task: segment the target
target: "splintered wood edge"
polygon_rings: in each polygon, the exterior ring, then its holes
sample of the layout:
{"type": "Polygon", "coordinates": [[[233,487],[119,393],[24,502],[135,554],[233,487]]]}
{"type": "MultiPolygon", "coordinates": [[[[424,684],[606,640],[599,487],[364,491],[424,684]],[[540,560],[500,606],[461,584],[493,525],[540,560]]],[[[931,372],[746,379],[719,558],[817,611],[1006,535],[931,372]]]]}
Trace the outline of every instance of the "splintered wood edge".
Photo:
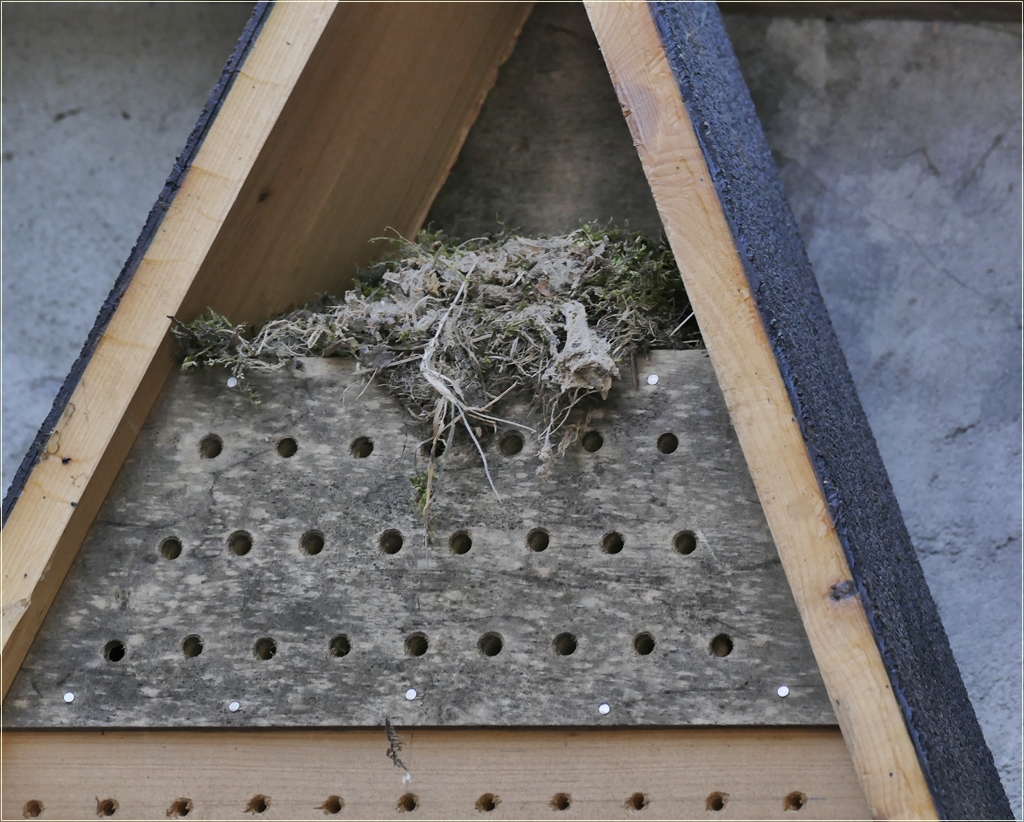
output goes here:
{"type": "MultiPolygon", "coordinates": [[[[346,268],[336,259],[320,259],[320,267],[301,276],[279,276],[279,268],[321,238],[276,225],[272,211],[258,209],[264,198],[239,199],[259,183],[252,170],[284,165],[283,179],[289,180],[288,163],[307,166],[315,160],[324,186],[337,186],[338,168],[366,177],[361,163],[349,163],[346,151],[328,158],[308,156],[321,149],[321,133],[307,128],[302,157],[264,157],[272,135],[290,131],[280,116],[289,103],[313,118],[317,89],[299,80],[315,52],[319,56],[320,82],[348,84],[365,95],[387,94],[386,84],[402,80],[379,66],[403,45],[379,48],[379,29],[391,21],[387,5],[281,2],[273,8],[226,97],[176,195],[14,507],[2,532],[2,682],[4,698],[95,516],[174,364],[168,316],[198,312],[211,303],[238,320],[257,321],[290,302],[327,289],[336,268],[346,268]],[[316,48],[329,26],[356,37],[362,24],[375,27],[374,66],[351,60],[346,50],[316,48]],[[264,240],[275,227],[280,236],[272,262],[256,244],[246,260],[223,258],[254,232],[264,240]],[[359,78],[379,68],[385,89],[365,89],[359,78]],[[338,70],[323,70],[332,58],[341,62],[338,70]],[[225,232],[243,238],[224,241],[225,232]]],[[[463,5],[433,25],[451,27],[453,41],[472,44],[471,53],[450,44],[418,81],[446,96],[442,110],[450,125],[443,135],[403,132],[420,153],[405,161],[423,169],[419,179],[359,207],[369,235],[348,238],[348,246],[362,248],[397,219],[403,230],[415,232],[457,154],[503,59],[508,55],[530,8],[529,4],[463,5]],[[445,81],[450,72],[460,80],[453,92],[445,81]]],[[[385,115],[371,122],[352,117],[353,149],[380,151],[378,133],[395,131],[385,115]]],[[[399,38],[436,37],[446,32],[425,31],[406,16],[399,38]]],[[[321,214],[319,229],[336,234],[346,221],[321,214]]],[[[267,202],[273,205],[287,199],[281,190],[267,202]]],[[[319,130],[337,131],[332,119],[319,130]]],[[[302,193],[290,189],[287,196],[296,200],[302,193]]]]}
{"type": "Polygon", "coordinates": [[[869,814],[841,736],[836,727],[785,729],[562,730],[432,729],[398,728],[400,768],[389,759],[386,731],[325,730],[283,731],[121,731],[3,732],[2,818],[32,817],[92,820],[114,809],[118,817],[137,819],[196,818],[250,818],[264,806],[270,818],[394,818],[410,815],[426,818],[699,818],[801,818],[866,819],[869,814]]]}
{"type": "Polygon", "coordinates": [[[803,442],[782,377],[754,303],[749,284],[678,87],[646,3],[585,3],[679,267],[812,647],[872,812],[877,818],[936,818],[935,807],[859,597],[832,600],[831,587],[852,577],[803,442]]]}

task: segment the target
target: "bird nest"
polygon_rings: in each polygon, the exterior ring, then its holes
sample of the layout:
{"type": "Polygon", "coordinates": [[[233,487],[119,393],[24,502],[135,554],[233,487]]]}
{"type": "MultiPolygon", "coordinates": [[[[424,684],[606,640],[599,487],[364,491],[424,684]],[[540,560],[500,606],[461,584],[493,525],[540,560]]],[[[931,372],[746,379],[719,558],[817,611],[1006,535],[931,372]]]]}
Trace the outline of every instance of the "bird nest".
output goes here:
{"type": "MultiPolygon", "coordinates": [[[[454,243],[439,235],[422,234],[416,242],[394,241],[385,260],[360,273],[354,288],[340,300],[324,294],[301,309],[269,320],[255,334],[210,310],[190,323],[175,321],[174,332],[184,348],[184,370],[210,365],[226,366],[256,403],[259,399],[245,381],[247,373],[279,369],[297,357],[349,356],[429,426],[430,454],[441,454],[461,425],[476,445],[486,470],[486,458],[479,441],[484,429],[515,425],[538,437],[542,472],[579,437],[580,424],[571,424],[573,410],[585,397],[606,397],[623,364],[653,348],[700,348],[701,337],[668,245],[641,235],[586,226],[566,235],[537,239],[508,235],[454,243]],[[537,423],[533,425],[499,418],[501,400],[522,389],[531,392],[537,423]]],[[[423,506],[429,506],[431,466],[423,506]]]]}

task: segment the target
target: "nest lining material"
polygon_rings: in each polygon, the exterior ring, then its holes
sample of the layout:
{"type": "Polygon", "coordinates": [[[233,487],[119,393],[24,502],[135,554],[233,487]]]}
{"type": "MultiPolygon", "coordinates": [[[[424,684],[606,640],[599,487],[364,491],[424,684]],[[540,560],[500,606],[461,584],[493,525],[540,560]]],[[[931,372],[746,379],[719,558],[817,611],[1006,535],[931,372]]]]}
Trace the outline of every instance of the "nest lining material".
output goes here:
{"type": "Polygon", "coordinates": [[[185,352],[183,370],[216,364],[228,368],[255,402],[259,400],[245,381],[246,373],[279,369],[297,357],[347,356],[400,399],[414,416],[432,425],[430,454],[441,453],[461,423],[488,465],[479,438],[486,427],[515,426],[533,433],[540,442],[541,472],[579,437],[580,424],[570,425],[571,410],[585,397],[607,396],[621,364],[652,348],[700,348],[700,335],[668,244],[636,234],[585,227],[566,235],[537,239],[506,235],[454,244],[439,235],[422,234],[416,242],[394,241],[388,259],[363,272],[341,301],[325,294],[303,308],[270,320],[253,335],[211,310],[188,324],[175,320],[174,331],[185,352]],[[496,405],[517,390],[530,390],[540,420],[536,427],[498,417],[496,405]]]}

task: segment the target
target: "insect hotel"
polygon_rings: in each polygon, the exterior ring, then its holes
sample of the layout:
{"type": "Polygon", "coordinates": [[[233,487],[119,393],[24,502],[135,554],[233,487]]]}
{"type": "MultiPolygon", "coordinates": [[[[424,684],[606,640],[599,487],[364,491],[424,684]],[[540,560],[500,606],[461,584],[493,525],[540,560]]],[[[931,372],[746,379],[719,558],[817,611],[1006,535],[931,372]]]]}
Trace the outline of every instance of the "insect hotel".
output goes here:
{"type": "Polygon", "coordinates": [[[1005,818],[1011,815],[859,402],[715,5],[591,2],[586,8],[668,243],[597,225],[533,239],[510,232],[459,242],[419,231],[530,12],[530,4],[259,4],[5,503],[3,538],[3,818],[570,818],[1005,818]]]}

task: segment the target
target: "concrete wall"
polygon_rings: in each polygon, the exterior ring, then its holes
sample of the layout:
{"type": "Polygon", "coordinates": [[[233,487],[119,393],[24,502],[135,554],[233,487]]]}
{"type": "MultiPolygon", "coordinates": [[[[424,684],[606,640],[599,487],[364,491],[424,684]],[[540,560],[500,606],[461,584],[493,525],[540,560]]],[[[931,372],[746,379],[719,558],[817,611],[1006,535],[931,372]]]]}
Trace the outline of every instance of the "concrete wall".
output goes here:
{"type": "MultiPolygon", "coordinates": [[[[1019,26],[892,21],[836,22],[733,17],[727,22],[829,307],[967,685],[1018,818],[1021,812],[1021,34],[1019,26]]],[[[6,488],[129,250],[251,8],[243,4],[3,4],[3,484],[6,488]]],[[[432,213],[435,224],[466,234],[504,222],[526,229],[575,226],[580,218],[658,225],[632,146],[581,9],[542,5],[531,21],[432,213]]]]}

